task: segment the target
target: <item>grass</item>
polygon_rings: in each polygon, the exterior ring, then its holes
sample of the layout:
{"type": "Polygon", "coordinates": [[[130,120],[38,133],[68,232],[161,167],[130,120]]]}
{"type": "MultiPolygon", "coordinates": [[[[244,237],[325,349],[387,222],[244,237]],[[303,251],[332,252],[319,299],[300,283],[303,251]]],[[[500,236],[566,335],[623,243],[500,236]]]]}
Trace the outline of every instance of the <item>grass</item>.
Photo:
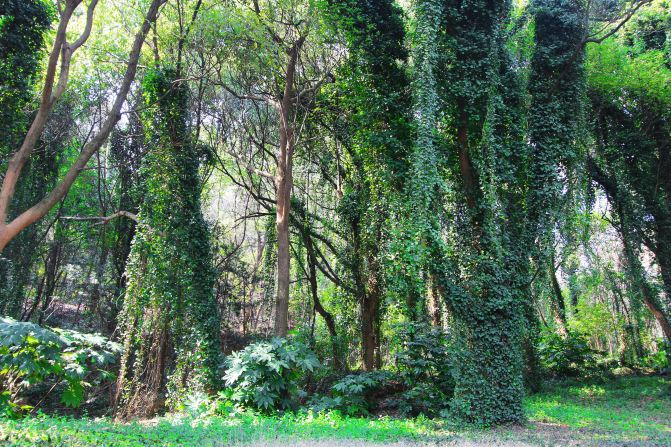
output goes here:
{"type": "Polygon", "coordinates": [[[74,447],[85,446],[142,446],[146,445],[171,447],[175,446],[214,447],[286,438],[309,440],[330,439],[335,438],[384,442],[396,440],[409,440],[431,437],[437,424],[425,419],[383,419],[345,418],[336,414],[310,415],[286,415],[282,417],[272,417],[244,414],[233,418],[214,417],[199,421],[186,418],[166,417],[143,423],[115,424],[107,420],[70,419],[43,416],[16,421],[2,421],[0,440],[12,445],[50,446],[65,445],[74,447]]]}
{"type": "Polygon", "coordinates": [[[294,446],[377,445],[416,445],[420,444],[464,446],[469,445],[590,445],[671,446],[671,394],[668,382],[658,377],[621,378],[603,383],[568,383],[554,385],[542,393],[527,398],[524,405],[530,422],[524,426],[499,428],[495,430],[467,430],[439,421],[432,421],[424,418],[408,419],[379,418],[373,419],[343,417],[337,414],[307,414],[272,417],[244,414],[233,418],[213,417],[198,421],[182,417],[168,416],[140,423],[118,424],[106,419],[70,419],[44,415],[16,421],[0,421],[0,445],[15,446],[121,447],[125,446],[198,447],[214,447],[236,445],[290,445],[294,446]]]}
{"type": "Polygon", "coordinates": [[[658,441],[671,446],[671,388],[668,381],[658,377],[628,377],[601,383],[566,383],[561,386],[555,386],[540,394],[528,397],[525,402],[526,413],[530,421],[556,424],[576,430],[589,431],[593,437],[616,440],[650,442],[656,445],[658,441]]]}

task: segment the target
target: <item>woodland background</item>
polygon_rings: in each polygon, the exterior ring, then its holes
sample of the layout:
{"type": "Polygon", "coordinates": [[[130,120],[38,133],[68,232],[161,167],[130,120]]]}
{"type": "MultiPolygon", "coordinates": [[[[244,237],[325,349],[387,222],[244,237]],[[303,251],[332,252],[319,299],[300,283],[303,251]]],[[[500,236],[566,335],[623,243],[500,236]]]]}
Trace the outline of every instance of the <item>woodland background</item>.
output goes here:
{"type": "Polygon", "coordinates": [[[150,0],[1,0],[0,7],[0,309],[0,409],[8,419],[32,415],[37,411],[102,414],[125,420],[184,410],[199,414],[275,413],[300,409],[349,415],[429,416],[485,426],[525,421],[523,399],[556,379],[605,380],[611,376],[668,372],[671,346],[671,4],[666,0],[412,0],[150,0]]]}

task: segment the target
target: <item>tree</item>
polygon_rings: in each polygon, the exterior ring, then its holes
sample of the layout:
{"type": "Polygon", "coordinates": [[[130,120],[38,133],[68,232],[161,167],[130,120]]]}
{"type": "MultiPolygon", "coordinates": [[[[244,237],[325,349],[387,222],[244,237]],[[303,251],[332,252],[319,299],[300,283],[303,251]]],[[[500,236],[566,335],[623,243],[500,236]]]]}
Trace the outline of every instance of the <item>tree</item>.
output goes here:
{"type": "Polygon", "coordinates": [[[18,212],[16,217],[8,221],[8,214],[22,170],[28,161],[46,125],[51,112],[67,88],[71,61],[74,54],[90,37],[93,25],[93,17],[98,0],[91,0],[87,9],[86,24],[80,36],[71,44],[67,39],[67,32],[70,21],[83,0],[67,0],[62,5],[59,15],[60,20],[46,67],[45,75],[39,107],[20,147],[9,160],[0,191],[0,252],[2,252],[10,241],[23,230],[43,217],[63,198],[91,157],[102,146],[120,118],[120,112],[136,73],[139,59],[144,40],[151,26],[155,22],[159,9],[167,0],[153,0],[148,8],[141,27],[135,37],[124,76],[109,114],[99,131],[86,143],[80,155],[70,167],[63,178],[46,196],[26,210],[18,212]]]}
{"type": "Polygon", "coordinates": [[[239,66],[232,70],[222,67],[214,82],[253,111],[251,115],[243,114],[249,121],[238,125],[248,134],[232,144],[240,143],[247,153],[259,153],[261,159],[272,158],[274,173],[255,167],[246,160],[251,156],[228,150],[249,172],[271,182],[275,197],[256,197],[266,205],[272,204],[276,216],[277,250],[277,271],[274,333],[278,336],[286,336],[289,326],[290,278],[291,274],[290,223],[292,192],[294,181],[294,158],[305,117],[322,85],[328,77],[329,62],[314,56],[315,47],[319,48],[320,40],[319,22],[315,20],[316,9],[314,3],[291,0],[284,2],[270,2],[263,6],[257,1],[252,2],[252,14],[243,2],[229,20],[236,22],[234,26],[243,30],[243,35],[230,35],[225,38],[231,40],[233,56],[239,66]],[[270,129],[274,134],[270,142],[267,133],[270,129]]]}
{"type": "Polygon", "coordinates": [[[138,226],[131,251],[127,272],[128,282],[121,322],[125,349],[117,386],[117,414],[123,417],[151,415],[165,404],[166,390],[172,406],[178,404],[185,390],[214,391],[218,382],[219,348],[219,317],[214,292],[214,276],[209,230],[201,212],[199,168],[203,148],[194,140],[188,114],[189,91],[179,72],[165,67],[146,74],[143,84],[146,108],[142,116],[147,137],[148,152],[143,163],[143,201],[140,206],[138,226]]]}
{"type": "Polygon", "coordinates": [[[389,0],[368,1],[329,2],[328,17],[343,36],[350,53],[348,58],[337,74],[335,105],[325,101],[324,105],[332,108],[334,113],[327,117],[330,129],[345,149],[345,159],[337,167],[337,175],[342,181],[338,211],[347,245],[340,255],[340,261],[346,269],[344,293],[353,295],[359,306],[362,367],[368,371],[380,367],[380,317],[385,295],[385,275],[384,246],[392,216],[393,195],[400,190],[406,170],[407,146],[410,142],[409,119],[410,105],[409,84],[404,65],[408,56],[404,43],[405,34],[401,10],[389,0]]]}

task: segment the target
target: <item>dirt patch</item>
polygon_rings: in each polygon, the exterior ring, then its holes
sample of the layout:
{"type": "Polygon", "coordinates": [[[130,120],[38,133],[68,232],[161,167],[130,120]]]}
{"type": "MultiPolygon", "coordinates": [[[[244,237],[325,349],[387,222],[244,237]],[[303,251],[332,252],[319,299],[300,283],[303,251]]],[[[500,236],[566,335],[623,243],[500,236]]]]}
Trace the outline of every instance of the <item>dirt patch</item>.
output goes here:
{"type": "Polygon", "coordinates": [[[522,426],[510,426],[487,431],[478,431],[449,435],[430,441],[406,441],[391,443],[377,443],[358,440],[312,440],[308,441],[292,440],[279,440],[259,441],[249,444],[243,444],[239,446],[268,447],[420,447],[595,447],[667,447],[671,445],[667,439],[626,439],[611,433],[584,429],[574,429],[558,424],[535,422],[522,426]]]}

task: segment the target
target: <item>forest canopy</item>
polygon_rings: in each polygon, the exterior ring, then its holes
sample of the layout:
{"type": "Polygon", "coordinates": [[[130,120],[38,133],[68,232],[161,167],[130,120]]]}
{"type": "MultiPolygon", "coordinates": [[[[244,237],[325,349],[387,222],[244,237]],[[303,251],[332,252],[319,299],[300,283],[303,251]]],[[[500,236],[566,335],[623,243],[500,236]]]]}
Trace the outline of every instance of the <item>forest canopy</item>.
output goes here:
{"type": "Polygon", "coordinates": [[[0,414],[11,419],[36,413],[86,411],[125,420],[183,411],[217,414],[338,411],[351,416],[386,414],[440,418],[483,426],[525,422],[524,399],[552,380],[668,371],[671,354],[671,2],[659,0],[0,0],[0,414]]]}

